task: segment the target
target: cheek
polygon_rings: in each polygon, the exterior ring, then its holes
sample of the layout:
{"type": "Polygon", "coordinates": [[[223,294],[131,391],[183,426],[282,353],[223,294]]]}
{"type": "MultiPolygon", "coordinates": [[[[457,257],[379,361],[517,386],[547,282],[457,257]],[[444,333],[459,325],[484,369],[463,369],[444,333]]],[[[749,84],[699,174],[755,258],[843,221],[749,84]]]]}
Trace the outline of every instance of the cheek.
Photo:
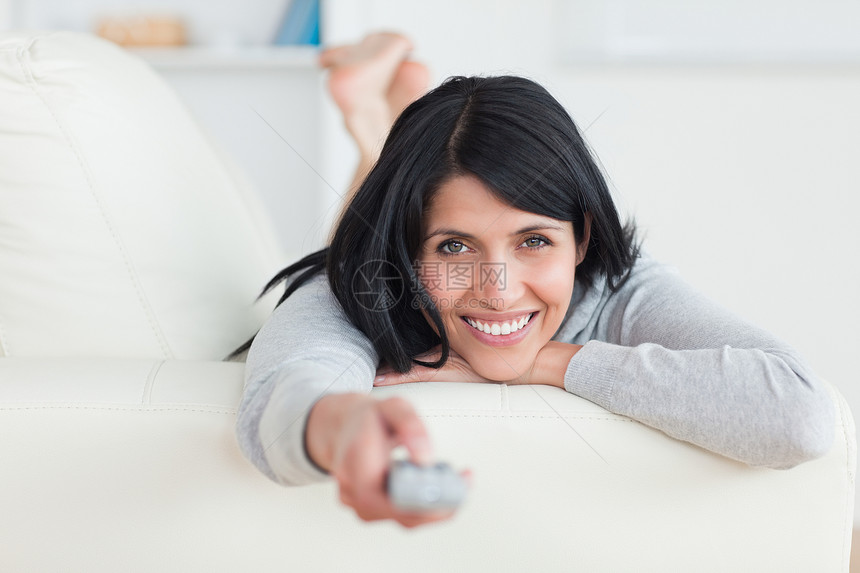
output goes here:
{"type": "Polygon", "coordinates": [[[549,260],[533,269],[533,276],[540,279],[531,281],[532,291],[548,306],[549,318],[559,314],[559,322],[567,310],[573,290],[575,275],[575,265],[572,258],[561,260],[549,260]]]}
{"type": "MultiPolygon", "coordinates": [[[[463,292],[449,286],[450,281],[445,273],[445,264],[434,262],[422,264],[416,271],[418,277],[424,290],[432,303],[440,314],[449,336],[452,336],[450,325],[452,309],[457,308],[458,300],[463,292]]],[[[438,329],[426,310],[422,309],[422,314],[435,333],[439,335],[438,329]]]]}
{"type": "Polygon", "coordinates": [[[458,301],[471,286],[471,274],[469,273],[471,265],[461,264],[446,264],[442,262],[423,263],[417,274],[425,291],[436,306],[440,313],[444,314],[455,308],[458,301]]]}

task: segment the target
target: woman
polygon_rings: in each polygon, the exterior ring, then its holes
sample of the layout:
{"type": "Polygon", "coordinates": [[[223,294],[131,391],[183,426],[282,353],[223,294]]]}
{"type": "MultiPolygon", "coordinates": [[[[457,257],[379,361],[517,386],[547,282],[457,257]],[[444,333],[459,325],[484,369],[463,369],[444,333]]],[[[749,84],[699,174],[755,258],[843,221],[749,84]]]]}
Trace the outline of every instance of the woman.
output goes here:
{"type": "Polygon", "coordinates": [[[281,304],[257,336],[248,358],[246,392],[240,408],[238,434],[245,454],[268,476],[283,483],[300,484],[333,476],[339,483],[341,499],[364,519],[392,518],[408,527],[447,518],[449,513],[417,515],[398,512],[385,498],[384,480],[393,444],[404,444],[417,462],[430,462],[433,453],[422,423],[408,403],[397,398],[378,402],[367,395],[371,386],[423,380],[552,384],[684,440],[749,464],[786,468],[823,454],[831,444],[835,412],[826,391],[795,351],[769,334],[743,322],[690,288],[672,271],[639,253],[631,230],[622,227],[606,185],[574,123],[556,100],[534,82],[517,77],[453,78],[409,105],[393,124],[377,161],[355,192],[336,227],[329,247],[283,270],[267,287],[288,283],[281,304]]]}

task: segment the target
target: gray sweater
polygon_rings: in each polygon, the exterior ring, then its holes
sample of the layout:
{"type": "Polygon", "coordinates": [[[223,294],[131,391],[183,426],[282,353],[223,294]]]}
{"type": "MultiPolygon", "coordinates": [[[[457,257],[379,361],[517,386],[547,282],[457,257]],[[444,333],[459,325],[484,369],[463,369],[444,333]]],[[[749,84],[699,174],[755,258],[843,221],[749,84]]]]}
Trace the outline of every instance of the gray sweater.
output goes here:
{"type": "MultiPolygon", "coordinates": [[[[623,287],[613,294],[602,276],[588,290],[577,282],[567,315],[554,340],[585,345],[570,361],[564,379],[565,389],[616,413],[625,415],[680,439],[751,465],[785,469],[826,453],[833,440],[835,410],[828,391],[794,350],[767,332],[746,323],[688,286],[672,268],[645,257],[639,259],[623,287]]],[[[245,391],[238,413],[237,434],[243,453],[268,477],[283,484],[300,485],[328,478],[307,456],[304,446],[304,431],[310,406],[324,394],[339,392],[370,392],[379,358],[369,339],[349,322],[322,275],[298,289],[278,307],[257,336],[247,358],[245,391]]]]}

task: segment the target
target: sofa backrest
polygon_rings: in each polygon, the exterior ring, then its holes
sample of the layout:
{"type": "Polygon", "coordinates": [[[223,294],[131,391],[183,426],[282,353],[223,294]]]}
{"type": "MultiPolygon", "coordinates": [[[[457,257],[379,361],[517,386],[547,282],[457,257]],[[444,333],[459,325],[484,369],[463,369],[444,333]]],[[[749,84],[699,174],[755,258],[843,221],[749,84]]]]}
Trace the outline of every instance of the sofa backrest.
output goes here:
{"type": "Polygon", "coordinates": [[[270,228],[253,195],[239,180],[172,91],[142,60],[106,41],[75,33],[0,33],[0,356],[115,356],[157,358],[220,359],[257,330],[272,306],[253,302],[261,287],[282,265],[270,228]]]}

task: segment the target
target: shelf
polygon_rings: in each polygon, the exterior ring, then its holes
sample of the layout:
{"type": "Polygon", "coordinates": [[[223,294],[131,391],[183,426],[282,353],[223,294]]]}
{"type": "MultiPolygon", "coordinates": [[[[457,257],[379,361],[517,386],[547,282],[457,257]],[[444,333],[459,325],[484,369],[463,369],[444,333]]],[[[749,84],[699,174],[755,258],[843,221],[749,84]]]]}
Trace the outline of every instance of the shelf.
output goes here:
{"type": "Polygon", "coordinates": [[[230,48],[202,47],[150,48],[132,48],[128,50],[141,57],[156,69],[169,70],[201,70],[226,69],[235,70],[258,69],[316,69],[319,48],[314,46],[249,46],[230,48]]]}

